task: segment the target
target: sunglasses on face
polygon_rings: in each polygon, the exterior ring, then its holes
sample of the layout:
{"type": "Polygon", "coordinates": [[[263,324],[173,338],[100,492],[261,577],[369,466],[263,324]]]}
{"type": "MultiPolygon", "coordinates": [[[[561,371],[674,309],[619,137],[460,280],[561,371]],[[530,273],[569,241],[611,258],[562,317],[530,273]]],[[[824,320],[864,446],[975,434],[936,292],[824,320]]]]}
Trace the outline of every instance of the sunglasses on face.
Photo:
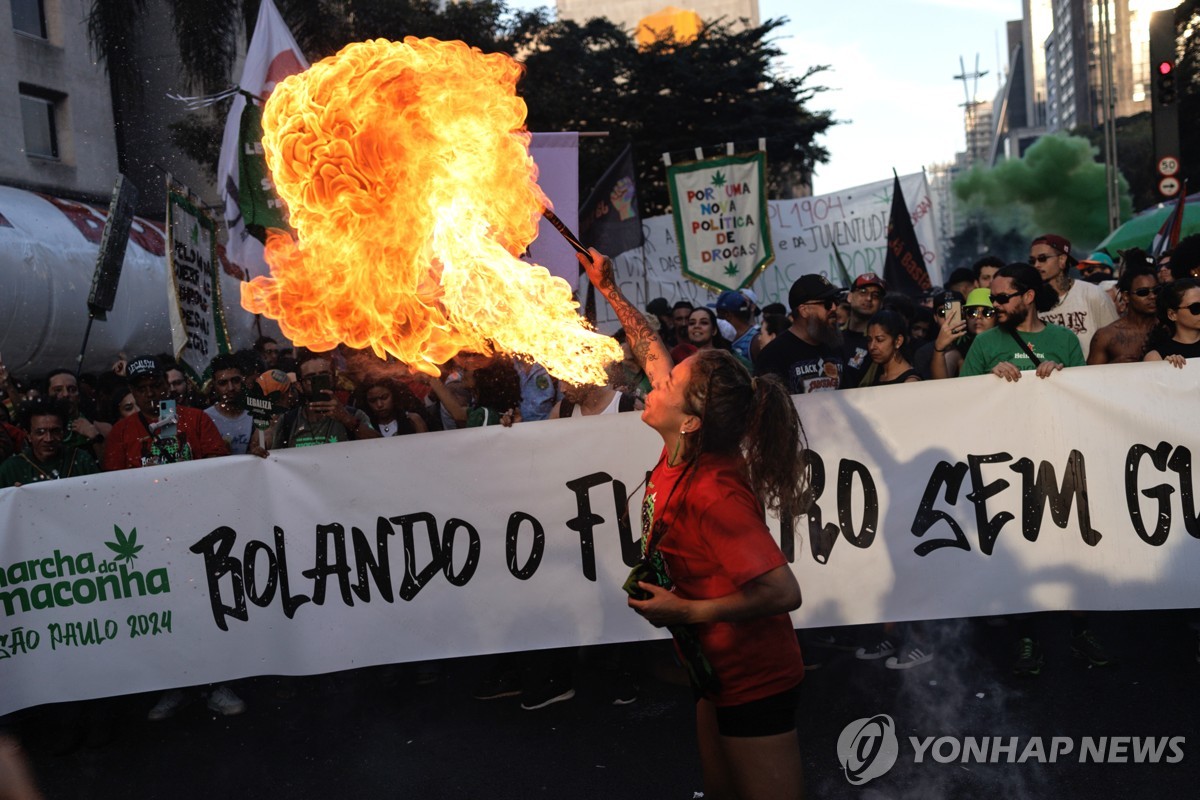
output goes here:
{"type": "Polygon", "coordinates": [[[985,318],[992,318],[996,313],[994,308],[986,307],[969,307],[964,310],[965,315],[968,319],[985,318]]]}
{"type": "Polygon", "coordinates": [[[1023,292],[1017,292],[1003,293],[991,292],[991,298],[993,305],[1002,305],[1008,303],[1012,298],[1017,297],[1023,294],[1023,292]]]}
{"type": "Polygon", "coordinates": [[[837,304],[837,301],[833,299],[828,299],[824,300],[819,300],[807,301],[801,305],[818,305],[822,306],[827,310],[831,310],[835,308],[837,304]]]}
{"type": "Polygon", "coordinates": [[[1040,254],[1035,256],[1031,255],[1028,262],[1030,265],[1034,265],[1043,263],[1050,259],[1061,257],[1057,254],[1040,254]]]}
{"type": "Polygon", "coordinates": [[[1185,306],[1180,306],[1176,308],[1177,311],[1182,310],[1188,311],[1192,316],[1200,316],[1200,302],[1195,302],[1185,306]]]}
{"type": "Polygon", "coordinates": [[[1141,288],[1128,290],[1130,294],[1140,297],[1144,297],[1158,294],[1158,287],[1145,287],[1141,288]]]}

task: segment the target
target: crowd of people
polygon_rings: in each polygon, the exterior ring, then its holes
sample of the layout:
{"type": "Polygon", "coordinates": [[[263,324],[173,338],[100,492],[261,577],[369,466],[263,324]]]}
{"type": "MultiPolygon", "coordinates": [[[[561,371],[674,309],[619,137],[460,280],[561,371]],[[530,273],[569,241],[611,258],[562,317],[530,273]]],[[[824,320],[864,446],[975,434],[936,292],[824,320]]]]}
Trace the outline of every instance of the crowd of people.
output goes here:
{"type": "MultiPolygon", "coordinates": [[[[704,462],[704,482],[739,459],[749,488],[761,503],[795,505],[804,481],[759,430],[769,410],[781,430],[791,430],[776,396],[849,389],[986,374],[1014,382],[1030,371],[1045,379],[1058,370],[1093,364],[1164,360],[1179,368],[1200,351],[1200,236],[1183,240],[1170,255],[1156,260],[1139,249],[1126,250],[1115,264],[1102,253],[1081,260],[1064,237],[1049,233],[1032,240],[1028,262],[1006,264],[990,255],[952,273],[944,285],[918,298],[890,292],[884,278],[867,272],[843,288],[814,273],[795,280],[786,299],[760,308],[752,290],[724,291],[710,307],[655,298],[641,314],[604,281],[601,259],[584,264],[621,317],[624,360],[612,366],[606,386],[574,385],[554,379],[540,366],[499,354],[460,353],[434,377],[343,348],[318,353],[264,336],[246,351],[216,355],[200,375],[166,355],[120,356],[104,373],[78,374],[65,366],[40,376],[13,376],[0,364],[0,488],[94,473],[236,454],[268,455],[272,450],[463,428],[636,411],[664,436],[664,457],[654,475],[660,484],[680,485],[689,469],[704,462]],[[257,420],[246,404],[247,391],[272,399],[277,413],[257,420]],[[797,481],[789,489],[754,465],[766,458],[797,481]],[[694,390],[693,374],[704,374],[705,391],[694,390]],[[721,392],[741,399],[712,405],[721,392]]],[[[807,641],[814,649],[848,647],[862,660],[884,659],[890,669],[909,669],[935,658],[920,625],[886,628],[878,641],[848,644],[838,631],[812,632],[807,641]]],[[[784,618],[793,597],[785,580],[763,583],[762,574],[790,573],[767,546],[744,575],[720,586],[739,592],[749,585],[770,595],[772,601],[752,607],[770,619],[784,618]]],[[[665,590],[651,582],[629,604],[657,625],[689,618],[665,599],[665,590]]],[[[1088,629],[1086,615],[1073,617],[1073,651],[1098,667],[1112,660],[1088,629]]],[[[572,697],[570,686],[557,679],[524,689],[523,706],[532,709],[572,697]]],[[[1038,674],[1044,661],[1023,617],[1014,674],[1038,674]]],[[[206,687],[209,708],[221,714],[242,713],[246,705],[226,686],[206,687]]],[[[737,758],[718,762],[711,780],[728,784],[748,754],[724,744],[737,758]]],[[[702,730],[738,730],[718,705],[697,717],[702,730]]],[[[149,713],[151,720],[166,719],[187,699],[181,691],[164,695],[149,713]]],[[[790,663],[780,663],[773,689],[799,681],[790,663]]],[[[716,659],[731,640],[705,640],[706,655],[716,659]]],[[[637,693],[626,687],[617,700],[628,703],[637,693]]],[[[791,695],[770,713],[793,707],[791,695]]],[[[492,691],[481,698],[518,693],[492,691]]]]}

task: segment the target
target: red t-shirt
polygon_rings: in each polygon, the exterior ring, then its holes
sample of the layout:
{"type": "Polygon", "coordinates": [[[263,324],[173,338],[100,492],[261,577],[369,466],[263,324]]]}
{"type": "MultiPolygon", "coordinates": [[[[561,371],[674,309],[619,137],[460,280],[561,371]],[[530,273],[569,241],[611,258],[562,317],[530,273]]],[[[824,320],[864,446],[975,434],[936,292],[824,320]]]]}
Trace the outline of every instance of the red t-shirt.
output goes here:
{"type": "MultiPolygon", "coordinates": [[[[707,454],[684,476],[685,465],[667,466],[665,450],[647,485],[643,509],[643,538],[660,516],[667,526],[657,545],[678,595],[688,599],[710,599],[730,595],[751,580],[788,563],[766,525],[763,512],[744,475],[742,458],[707,454]],[[671,491],[682,476],[682,483],[671,491]]],[[[789,615],[778,614],[744,621],[710,623],[694,625],[703,650],[721,684],[718,694],[710,698],[719,706],[736,705],[767,697],[794,687],[804,676],[803,660],[789,615]]]]}
{"type": "Polygon", "coordinates": [[[24,448],[27,438],[25,431],[14,425],[0,422],[14,443],[14,453],[20,453],[24,448]]]}
{"type": "MultiPolygon", "coordinates": [[[[107,471],[141,467],[150,439],[150,434],[141,414],[134,414],[115,423],[106,441],[103,467],[107,471]]],[[[178,406],[177,410],[179,441],[185,442],[190,451],[190,458],[195,459],[229,454],[229,449],[211,418],[202,411],[186,406],[178,406]]]]}

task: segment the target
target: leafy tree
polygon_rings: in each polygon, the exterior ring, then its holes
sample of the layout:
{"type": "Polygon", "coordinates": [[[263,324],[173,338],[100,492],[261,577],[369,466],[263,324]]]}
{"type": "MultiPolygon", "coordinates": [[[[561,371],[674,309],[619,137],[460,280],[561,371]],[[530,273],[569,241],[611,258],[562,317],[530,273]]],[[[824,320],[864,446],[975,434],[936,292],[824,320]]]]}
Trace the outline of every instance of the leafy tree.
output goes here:
{"type": "Polygon", "coordinates": [[[740,148],[754,148],[760,136],[767,139],[770,190],[774,196],[787,196],[791,187],[805,180],[829,154],[814,139],[833,124],[829,111],[811,111],[806,107],[823,88],[808,81],[825,67],[813,67],[800,76],[781,75],[772,62],[783,54],[769,36],[787,20],[771,20],[758,27],[736,30],[723,23],[707,24],[695,40],[685,43],[665,39],[639,51],[629,35],[605,19],[593,19],[582,25],[567,20],[547,26],[536,38],[536,47],[524,58],[528,70],[520,89],[529,106],[531,130],[609,131],[610,136],[599,145],[586,147],[581,158],[581,183],[586,186],[595,181],[628,141],[633,141],[642,214],[661,214],[669,204],[662,153],[689,157],[696,146],[715,147],[731,141],[740,148]]]}
{"type": "MultiPolygon", "coordinates": [[[[667,39],[639,51],[629,34],[607,20],[550,22],[544,11],[514,11],[502,0],[448,3],[443,11],[434,0],[275,0],[297,40],[312,62],[334,53],[349,42],[382,37],[398,40],[408,35],[465,41],[487,52],[504,52],[524,61],[527,71],[518,87],[529,107],[528,127],[535,131],[610,132],[607,139],[591,140],[581,150],[581,186],[591,186],[626,144],[634,142],[642,214],[659,214],[669,205],[661,153],[691,154],[696,146],[720,146],[732,141],[741,148],[754,147],[761,136],[767,139],[770,190],[774,196],[786,196],[829,156],[814,140],[833,124],[829,111],[811,111],[807,107],[823,89],[810,81],[826,67],[812,67],[798,77],[782,73],[774,64],[783,53],[770,37],[787,20],[779,19],[737,31],[722,22],[707,25],[693,41],[682,43],[667,39]]],[[[241,21],[250,36],[261,0],[168,0],[185,83],[198,93],[212,94],[231,86],[241,21]]],[[[146,0],[92,0],[88,29],[94,46],[112,76],[115,90],[135,92],[139,82],[135,34],[146,0]]],[[[217,106],[171,126],[174,142],[197,162],[214,168],[227,106],[217,106]]]]}

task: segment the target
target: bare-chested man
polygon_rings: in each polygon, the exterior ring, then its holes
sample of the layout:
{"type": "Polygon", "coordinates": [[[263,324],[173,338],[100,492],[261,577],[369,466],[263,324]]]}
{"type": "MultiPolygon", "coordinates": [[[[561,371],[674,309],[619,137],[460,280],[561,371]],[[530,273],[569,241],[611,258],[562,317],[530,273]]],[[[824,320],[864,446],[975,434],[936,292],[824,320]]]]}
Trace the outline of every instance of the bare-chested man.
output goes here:
{"type": "Polygon", "coordinates": [[[1098,330],[1093,338],[1087,361],[1089,365],[1097,364],[1139,362],[1144,357],[1147,339],[1156,324],[1156,300],[1157,278],[1154,269],[1145,263],[1127,263],[1118,282],[1117,288],[1125,302],[1126,313],[1115,322],[1098,330]]]}

